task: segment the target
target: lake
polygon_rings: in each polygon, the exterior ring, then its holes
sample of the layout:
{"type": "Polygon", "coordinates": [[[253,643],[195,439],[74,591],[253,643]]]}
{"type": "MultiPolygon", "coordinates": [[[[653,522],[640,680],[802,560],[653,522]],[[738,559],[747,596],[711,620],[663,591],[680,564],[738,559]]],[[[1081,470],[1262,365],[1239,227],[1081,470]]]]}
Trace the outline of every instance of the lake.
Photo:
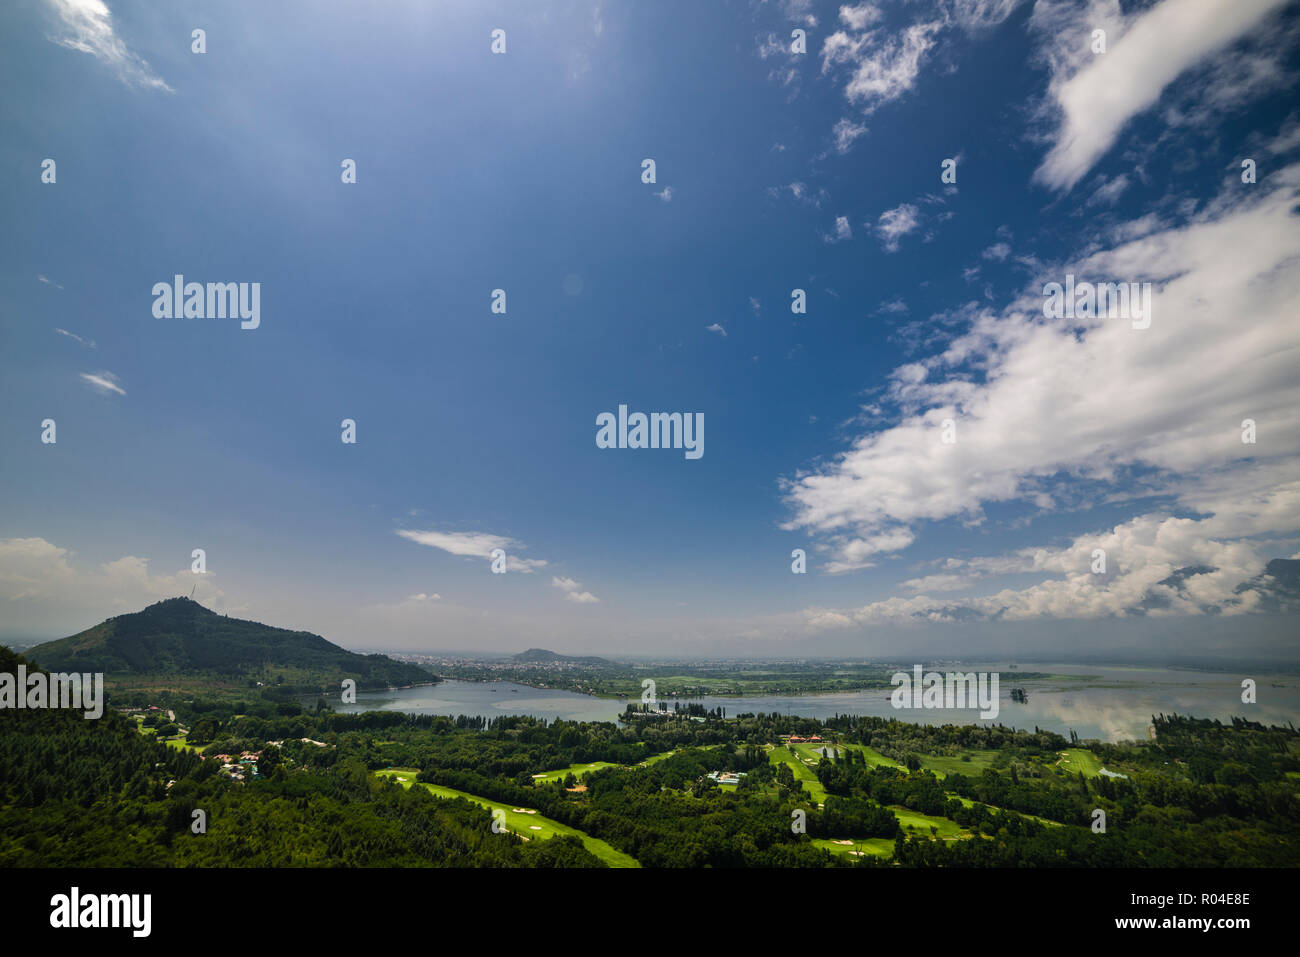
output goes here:
{"type": "MultiPolygon", "coordinates": [[[[1026,729],[1038,727],[1065,735],[1072,729],[1082,738],[1112,741],[1147,738],[1151,715],[1175,713],[1228,722],[1234,715],[1271,725],[1300,722],[1300,677],[1288,674],[1210,672],[1187,669],[1128,666],[1089,666],[1018,662],[1018,671],[1046,672],[1056,677],[1023,680],[1005,663],[944,664],[943,670],[1000,672],[1000,713],[996,719],[981,720],[977,709],[893,709],[888,689],[809,695],[681,698],[711,709],[721,707],[729,718],[742,713],[775,712],[822,719],[841,714],[887,717],[927,724],[1000,724],[1026,729]],[[1241,680],[1247,676],[1257,681],[1257,704],[1241,703],[1241,680]],[[1012,702],[1008,694],[1013,686],[1027,690],[1027,703],[1012,702]]],[[[331,704],[342,713],[392,709],[414,714],[485,716],[524,714],[551,720],[616,721],[624,710],[626,701],[530,687],[510,682],[474,682],[446,680],[436,685],[380,692],[358,692],[356,705],[331,704]]]]}

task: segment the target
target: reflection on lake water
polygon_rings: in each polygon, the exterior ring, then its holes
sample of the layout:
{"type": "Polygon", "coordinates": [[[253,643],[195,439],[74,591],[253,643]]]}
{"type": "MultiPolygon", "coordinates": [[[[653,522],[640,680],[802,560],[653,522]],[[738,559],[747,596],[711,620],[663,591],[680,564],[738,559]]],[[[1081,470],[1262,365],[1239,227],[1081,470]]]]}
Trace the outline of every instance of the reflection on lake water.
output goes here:
{"type": "MultiPolygon", "coordinates": [[[[1145,739],[1152,714],[1175,713],[1225,721],[1236,715],[1267,724],[1284,724],[1300,720],[1300,678],[1294,675],[1246,674],[1125,666],[1091,666],[1018,663],[1018,670],[1048,673],[1059,678],[1023,679],[1004,662],[944,666],[944,670],[1000,672],[1000,713],[996,719],[980,720],[978,709],[893,709],[888,689],[808,695],[691,698],[708,709],[722,708],[728,717],[743,713],[778,712],[813,718],[852,714],[893,718],[927,724],[1000,724],[1027,729],[1038,727],[1065,735],[1072,729],[1081,737],[1106,740],[1145,739]],[[1257,704],[1241,703],[1241,680],[1247,676],[1257,681],[1257,704]],[[1015,704],[1008,697],[1012,686],[1026,689],[1029,701],[1015,704]]],[[[529,687],[509,682],[473,682],[446,680],[434,686],[357,694],[356,705],[331,704],[339,711],[396,710],[416,714],[485,716],[525,714],[552,720],[616,721],[627,701],[529,687]]]]}

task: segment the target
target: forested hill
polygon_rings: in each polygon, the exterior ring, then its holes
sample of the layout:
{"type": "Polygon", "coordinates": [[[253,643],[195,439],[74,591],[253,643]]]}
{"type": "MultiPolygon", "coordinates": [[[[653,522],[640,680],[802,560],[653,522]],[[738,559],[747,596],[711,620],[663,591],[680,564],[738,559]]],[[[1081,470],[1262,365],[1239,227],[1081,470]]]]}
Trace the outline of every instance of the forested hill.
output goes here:
{"type": "Polygon", "coordinates": [[[295,685],[335,685],[344,678],[354,678],[359,688],[410,685],[438,680],[422,669],[378,654],[364,655],[352,653],[315,634],[284,629],[218,614],[187,598],[173,598],[156,603],[139,612],[113,617],[76,635],[35,646],[25,654],[49,671],[103,672],[109,679],[126,675],[212,674],[228,677],[244,677],[295,685]]]}
{"type": "Polygon", "coordinates": [[[592,656],[568,656],[544,649],[530,648],[524,652],[511,656],[510,661],[525,664],[554,664],[563,663],[580,665],[613,667],[613,663],[604,658],[592,656]]]}

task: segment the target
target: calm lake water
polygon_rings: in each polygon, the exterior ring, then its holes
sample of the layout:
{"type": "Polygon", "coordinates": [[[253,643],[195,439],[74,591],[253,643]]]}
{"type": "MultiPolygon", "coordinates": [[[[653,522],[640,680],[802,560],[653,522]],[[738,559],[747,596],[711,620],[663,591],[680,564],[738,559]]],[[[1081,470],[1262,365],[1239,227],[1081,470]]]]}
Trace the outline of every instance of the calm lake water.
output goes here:
{"type": "MultiPolygon", "coordinates": [[[[1146,738],[1151,715],[1171,712],[1226,721],[1237,715],[1268,724],[1300,723],[1300,676],[1261,673],[1239,674],[1163,668],[1018,663],[1018,669],[1062,676],[1048,679],[1019,679],[1005,662],[947,665],[943,669],[1000,672],[1000,711],[997,719],[981,720],[977,709],[893,709],[888,690],[806,695],[689,698],[709,709],[724,708],[726,716],[772,711],[819,719],[841,714],[889,717],[926,724],[1000,724],[1031,730],[1035,726],[1065,735],[1072,729],[1081,737],[1111,741],[1146,738]],[[1257,682],[1257,704],[1241,703],[1241,681],[1248,676],[1257,682]],[[1027,689],[1028,703],[1011,702],[1009,692],[1013,685],[1027,689]]],[[[509,682],[471,682],[446,680],[436,685],[395,691],[358,693],[356,705],[331,704],[339,711],[397,710],[414,714],[496,716],[519,713],[553,720],[616,721],[627,702],[529,687],[509,682]]]]}

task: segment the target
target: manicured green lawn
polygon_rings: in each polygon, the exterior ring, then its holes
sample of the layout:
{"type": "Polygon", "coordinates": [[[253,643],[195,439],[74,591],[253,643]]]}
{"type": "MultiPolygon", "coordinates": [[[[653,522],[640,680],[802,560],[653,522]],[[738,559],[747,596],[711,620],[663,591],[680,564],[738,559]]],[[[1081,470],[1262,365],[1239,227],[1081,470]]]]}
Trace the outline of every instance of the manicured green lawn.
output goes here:
{"type": "Polygon", "coordinates": [[[791,750],[806,764],[811,761],[810,767],[815,767],[823,757],[822,750],[827,750],[827,759],[834,760],[833,753],[842,746],[828,743],[815,744],[797,743],[786,747],[791,750]]]}
{"type": "Polygon", "coordinates": [[[827,795],[825,789],[817,779],[811,767],[804,763],[802,759],[785,746],[772,747],[769,753],[769,760],[773,763],[784,763],[790,767],[796,780],[803,782],[803,788],[810,798],[820,804],[824,803],[827,795]]]}
{"type": "Polygon", "coordinates": [[[893,812],[906,833],[924,836],[931,836],[930,828],[936,826],[938,839],[948,840],[972,837],[972,833],[947,818],[925,815],[900,805],[890,805],[889,810],[893,812]]]}
{"type": "Polygon", "coordinates": [[[1083,773],[1087,777],[1099,777],[1102,766],[1101,761],[1090,751],[1082,749],[1068,749],[1060,753],[1062,756],[1056,767],[1071,774],[1083,773]]]}
{"type": "MultiPolygon", "coordinates": [[[[178,750],[189,750],[200,754],[205,746],[189,745],[184,737],[179,738],[166,740],[167,745],[178,750]]],[[[132,716],[136,722],[138,732],[147,737],[156,738],[156,728],[143,726],[144,715],[137,715],[132,716]]]]}
{"type": "MultiPolygon", "coordinates": [[[[574,764],[562,769],[552,770],[532,777],[535,783],[549,782],[562,778],[571,773],[578,779],[593,771],[611,767],[622,767],[614,762],[599,761],[586,764],[574,764]]],[[[673,755],[677,751],[668,751],[653,755],[645,760],[632,766],[636,768],[648,767],[673,755]]]]}
{"type": "MultiPolygon", "coordinates": [[[[970,758],[969,762],[961,759],[963,755],[953,756],[940,756],[918,755],[923,769],[931,771],[941,778],[948,774],[957,773],[976,777],[985,769],[991,767],[997,752],[993,750],[971,750],[962,753],[970,758]]],[[[905,770],[903,765],[871,748],[860,744],[841,744],[835,746],[865,755],[867,762],[870,766],[882,766],[905,770]]],[[[809,748],[815,750],[822,746],[795,744],[796,748],[809,748]]]]}
{"type": "MultiPolygon", "coordinates": [[[[549,838],[559,834],[578,837],[590,853],[613,867],[637,868],[641,866],[634,858],[618,850],[604,841],[590,836],[576,829],[538,814],[534,809],[518,808],[443,786],[426,783],[422,785],[437,797],[450,799],[460,797],[490,809],[500,808],[505,812],[506,826],[511,832],[530,839],[549,838]]],[[[417,770],[400,768],[374,772],[377,776],[394,778],[406,789],[416,783],[417,770]]]]}
{"type": "Polygon", "coordinates": [[[867,746],[856,744],[847,744],[840,747],[864,754],[868,765],[873,767],[880,766],[895,768],[901,770],[905,770],[904,766],[867,746]]]}
{"type": "Polygon", "coordinates": [[[933,772],[940,777],[956,773],[977,777],[987,768],[991,767],[997,752],[993,750],[970,750],[962,753],[970,757],[970,761],[963,761],[961,756],[940,756],[918,755],[922,767],[933,772]]]}
{"type": "Polygon", "coordinates": [[[534,783],[543,783],[562,779],[570,773],[574,775],[575,779],[579,779],[588,773],[605,768],[620,766],[610,762],[599,761],[588,764],[574,764],[562,769],[554,770],[533,776],[534,783]]]}
{"type": "Polygon", "coordinates": [[[665,759],[678,752],[674,750],[654,755],[639,763],[634,767],[648,767],[665,759]]]}
{"type": "Polygon", "coordinates": [[[830,839],[814,839],[812,843],[816,846],[835,854],[859,859],[865,855],[884,858],[892,857],[894,850],[894,840],[885,838],[870,838],[866,839],[852,839],[849,844],[842,844],[830,839]]]}
{"type": "MultiPolygon", "coordinates": [[[[1060,823],[1043,818],[1037,816],[1015,811],[1010,811],[991,805],[986,805],[985,806],[996,812],[1017,814],[1021,817],[1027,818],[1048,826],[1061,826],[1060,823]]],[[[977,802],[960,795],[950,792],[946,792],[946,797],[958,800],[964,807],[969,808],[975,805],[977,802]]]]}

